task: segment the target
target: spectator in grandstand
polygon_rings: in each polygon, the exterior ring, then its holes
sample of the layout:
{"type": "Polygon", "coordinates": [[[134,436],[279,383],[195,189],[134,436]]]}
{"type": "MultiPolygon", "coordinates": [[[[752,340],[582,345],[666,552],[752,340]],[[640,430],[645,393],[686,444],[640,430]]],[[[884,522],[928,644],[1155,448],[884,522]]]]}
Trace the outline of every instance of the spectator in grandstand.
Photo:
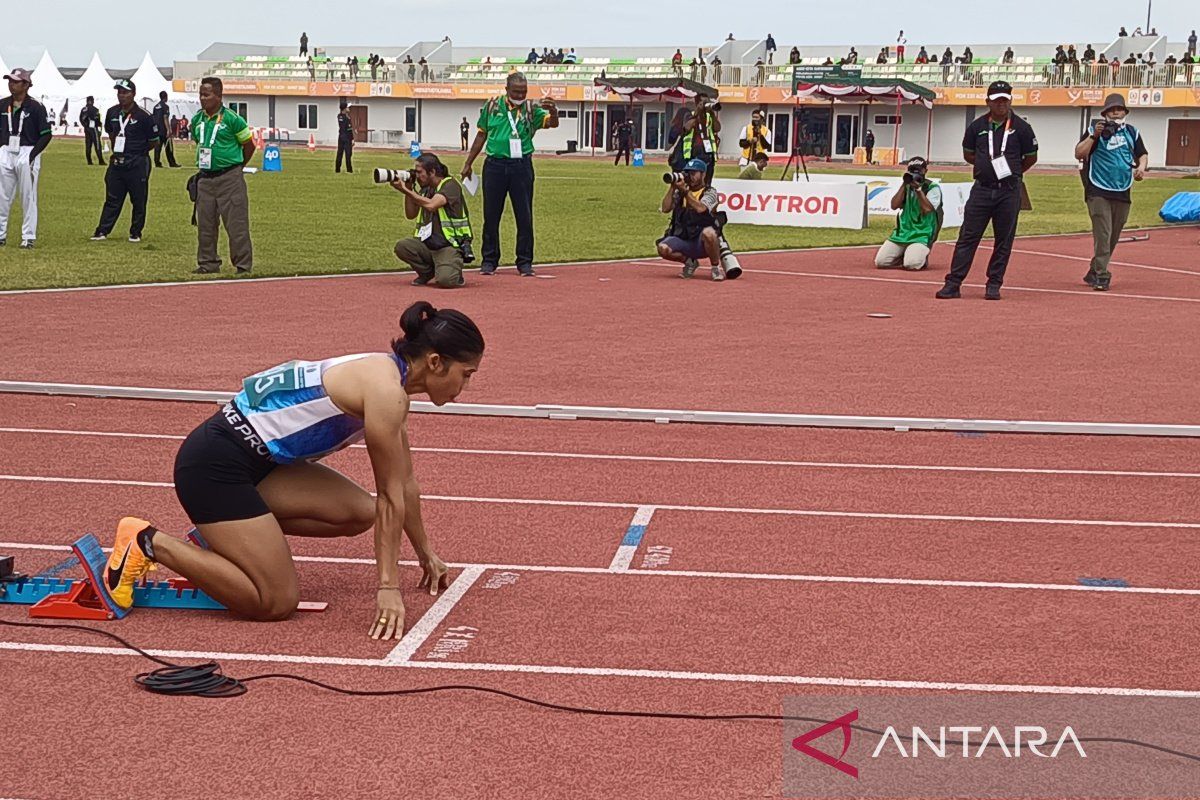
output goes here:
{"type": "Polygon", "coordinates": [[[1194,64],[1197,62],[1195,56],[1189,51],[1180,62],[1184,66],[1185,80],[1190,83],[1193,78],[1194,64]]]}
{"type": "Polygon", "coordinates": [[[405,216],[409,219],[420,217],[415,236],[397,242],[394,249],[397,258],[410,266],[417,275],[411,284],[421,287],[433,282],[440,288],[455,288],[464,285],[463,272],[465,255],[470,254],[472,235],[468,209],[462,187],[436,155],[426,153],[417,158],[408,182],[396,181],[391,185],[405,196],[405,216]]]}
{"type": "Polygon", "coordinates": [[[1192,29],[1190,35],[1187,40],[1187,54],[1195,58],[1197,51],[1197,37],[1196,30],[1192,29]]]}
{"type": "Polygon", "coordinates": [[[622,154],[625,158],[626,166],[630,166],[630,158],[632,146],[636,133],[634,124],[628,117],[614,125],[613,134],[617,147],[617,152],[614,161],[614,166],[618,165],[622,154]]]}
{"type": "Polygon", "coordinates": [[[537,107],[527,100],[528,86],[526,77],[519,71],[507,76],[505,94],[490,100],[481,108],[476,138],[463,166],[462,176],[470,178],[473,164],[481,151],[487,152],[483,169],[484,225],[481,259],[481,275],[492,275],[497,268],[501,254],[499,226],[507,197],[511,202],[517,229],[516,266],[521,276],[533,276],[534,230],[532,211],[534,172],[532,159],[534,134],[540,129],[559,127],[559,115],[555,102],[545,97],[537,107]]]}
{"type": "Polygon", "coordinates": [[[895,229],[876,254],[875,264],[879,269],[901,267],[907,270],[921,270],[927,266],[932,247],[940,230],[942,195],[940,188],[927,178],[928,163],[924,158],[916,157],[909,160],[902,184],[891,200],[891,208],[900,212],[897,216],[895,229]]]}
{"type": "Polygon", "coordinates": [[[682,56],[681,52],[678,48],[672,57],[671,64],[676,76],[682,78],[682,56]]]}
{"type": "MultiPolygon", "coordinates": [[[[843,61],[844,64],[854,65],[858,63],[859,55],[855,47],[851,47],[849,52],[843,61]]],[[[832,63],[831,59],[828,60],[832,63]]]]}
{"type": "Polygon", "coordinates": [[[1142,28],[1138,25],[1133,33],[1133,37],[1139,37],[1143,36],[1142,28]]]}
{"type": "Polygon", "coordinates": [[[338,134],[337,149],[335,163],[335,173],[340,173],[344,155],[347,174],[353,174],[352,157],[356,131],[348,109],[348,101],[344,98],[339,101],[339,112],[337,116],[338,134]]]}
{"type": "Polygon", "coordinates": [[[766,38],[765,47],[765,51],[768,57],[768,62],[773,64],[773,55],[777,50],[777,46],[772,34],[768,33],[766,38]]]}
{"type": "Polygon", "coordinates": [[[705,178],[707,165],[699,159],[691,159],[683,164],[680,177],[668,185],[660,206],[661,213],[671,214],[671,221],[665,236],[656,241],[658,253],[664,259],[683,264],[681,278],[692,278],[698,266],[698,259],[707,256],[710,262],[712,280],[721,281],[726,277],[721,266],[719,224],[716,214],[719,201],[717,192],[705,178]]]}
{"type": "Polygon", "coordinates": [[[1001,288],[1016,232],[1018,219],[1024,195],[1023,176],[1038,160],[1038,145],[1036,135],[1028,122],[1011,112],[1012,88],[1006,81],[995,81],[989,85],[986,96],[989,112],[968,124],[963,141],[964,160],[973,165],[974,182],[967,202],[951,266],[943,287],[935,294],[938,299],[960,298],[960,287],[967,276],[980,241],[990,222],[995,239],[987,271],[986,300],[999,300],[1001,288]]]}
{"type": "Polygon", "coordinates": [[[922,46],[920,49],[918,54],[915,59],[916,64],[929,64],[929,56],[925,46],[922,46]]]}
{"type": "Polygon", "coordinates": [[[900,30],[898,34],[896,51],[897,55],[897,63],[904,63],[904,59],[907,40],[904,35],[904,31],[900,30]]]}
{"type": "Polygon", "coordinates": [[[872,130],[868,129],[865,134],[863,141],[864,151],[865,149],[866,164],[873,164],[873,151],[875,146],[876,140],[872,130]]]}
{"type": "Polygon", "coordinates": [[[538,55],[536,49],[531,47],[531,49],[526,59],[525,64],[536,64],[538,60],[538,55]]]}
{"type": "Polygon", "coordinates": [[[769,156],[764,152],[758,152],[753,157],[749,163],[744,166],[738,176],[739,179],[748,180],[757,180],[762,178],[769,161],[769,156]]]}
{"type": "Polygon", "coordinates": [[[378,64],[377,57],[374,53],[369,53],[368,62],[372,82],[376,81],[377,79],[378,64]]]}
{"type": "Polygon", "coordinates": [[[1085,49],[1081,59],[1084,62],[1094,62],[1096,59],[1096,52],[1091,44],[1088,44],[1085,49]]]}
{"type": "Polygon", "coordinates": [[[765,86],[765,64],[762,58],[760,56],[756,61],[755,65],[756,83],[759,86],[765,86]]]}
{"type": "Polygon", "coordinates": [[[1118,35],[1120,37],[1126,37],[1129,35],[1125,27],[1121,25],[1118,35]]]}
{"type": "Polygon", "coordinates": [[[421,69],[421,81],[425,83],[429,82],[431,78],[431,71],[429,67],[427,59],[423,56],[417,62],[421,69]]]}
{"type": "Polygon", "coordinates": [[[199,94],[201,109],[193,118],[191,127],[199,173],[196,179],[195,208],[198,239],[196,274],[219,273],[222,263],[218,253],[219,225],[223,222],[229,242],[230,258],[238,274],[248,274],[252,269],[253,253],[249,219],[248,193],[243,170],[256,149],[246,121],[223,103],[223,84],[220,78],[210,76],[201,79],[199,94]]]}
{"type": "Polygon", "coordinates": [[[888,52],[887,48],[882,48],[876,59],[876,64],[880,64],[880,65],[888,63],[888,52]]]}
{"type": "Polygon", "coordinates": [[[94,149],[100,165],[105,165],[101,144],[101,116],[99,110],[94,104],[94,96],[88,96],[84,107],[79,113],[79,124],[84,129],[85,139],[85,155],[88,166],[93,164],[91,155],[94,149]]]}
{"type": "Polygon", "coordinates": [[[332,58],[327,58],[325,64],[327,81],[332,81],[334,76],[335,68],[335,64],[332,58]]]}
{"type": "Polygon", "coordinates": [[[723,63],[719,56],[714,56],[712,60],[713,80],[714,83],[719,85],[722,79],[722,73],[723,63]]]}
{"type": "Polygon", "coordinates": [[[708,96],[701,92],[695,97],[693,109],[681,108],[673,119],[669,133],[669,141],[673,143],[668,160],[674,170],[682,173],[684,164],[690,161],[699,160],[707,164],[706,179],[710,184],[714,173],[720,138],[721,124],[717,105],[709,102],[708,96]]]}
{"type": "Polygon", "coordinates": [[[410,55],[406,55],[403,63],[407,66],[407,76],[409,83],[414,82],[416,67],[410,55]]]}
{"type": "Polygon", "coordinates": [[[37,236],[38,207],[37,198],[38,184],[41,162],[40,155],[52,139],[52,121],[43,105],[27,94],[32,84],[30,73],[23,69],[15,69],[6,75],[10,96],[0,100],[0,201],[0,246],[5,245],[12,202],[19,193],[21,198],[23,215],[21,249],[32,249],[37,236]]]}
{"type": "Polygon", "coordinates": [[[1121,93],[1108,95],[1101,113],[1102,119],[1094,123],[1075,148],[1075,157],[1084,163],[1081,171],[1085,200],[1093,232],[1094,254],[1084,282],[1099,291],[1106,291],[1112,282],[1108,266],[1114,249],[1119,241],[1131,207],[1131,189],[1133,182],[1143,180],[1147,171],[1148,153],[1138,129],[1127,122],[1128,109],[1121,93]]]}
{"type": "MultiPolygon", "coordinates": [[[[827,57],[825,61],[823,62],[822,66],[834,66],[834,63],[831,57],[827,57]]],[[[845,63],[844,61],[841,63],[845,63]]]]}
{"type": "Polygon", "coordinates": [[[694,81],[698,80],[699,65],[698,60],[694,57],[690,60],[689,71],[689,80],[694,81]]]}
{"type": "Polygon", "coordinates": [[[308,38],[306,32],[302,32],[300,39],[299,54],[301,56],[308,56],[308,38]]]}
{"type": "Polygon", "coordinates": [[[162,153],[165,147],[169,167],[174,168],[180,167],[175,158],[170,125],[170,108],[166,90],[159,92],[159,102],[154,106],[153,113],[156,123],[162,136],[154,142],[155,150],[154,155],[155,167],[162,168],[162,153]]]}
{"type": "Polygon", "coordinates": [[[1014,52],[1010,45],[1006,49],[1002,57],[1001,64],[1012,64],[1014,61],[1014,52]]]}
{"type": "Polygon", "coordinates": [[[788,63],[792,65],[800,64],[801,56],[798,47],[794,46],[789,53],[789,58],[788,63]]]}
{"type": "Polygon", "coordinates": [[[104,241],[113,230],[122,210],[127,195],[131,204],[131,222],[128,242],[140,243],[146,219],[150,171],[150,147],[160,147],[166,136],[165,128],[160,128],[157,114],[151,115],[136,103],[136,86],[124,78],[116,83],[118,104],[108,109],[105,122],[105,130],[109,137],[112,154],[105,176],[106,197],[97,227],[90,241],[104,241]]]}
{"type": "Polygon", "coordinates": [[[310,55],[306,59],[306,67],[310,77],[310,81],[315,81],[315,65],[310,55]]]}
{"type": "Polygon", "coordinates": [[[708,67],[702,51],[698,55],[700,67],[700,83],[706,83],[707,79],[708,67]]]}
{"type": "Polygon", "coordinates": [[[756,154],[768,152],[772,143],[771,133],[765,123],[764,112],[760,109],[755,109],[752,113],[750,122],[743,127],[739,141],[739,145],[742,149],[739,166],[744,167],[750,163],[756,154]]]}
{"type": "Polygon", "coordinates": [[[564,56],[563,63],[568,64],[574,64],[578,63],[578,58],[575,52],[575,48],[570,48],[570,51],[564,56]]]}

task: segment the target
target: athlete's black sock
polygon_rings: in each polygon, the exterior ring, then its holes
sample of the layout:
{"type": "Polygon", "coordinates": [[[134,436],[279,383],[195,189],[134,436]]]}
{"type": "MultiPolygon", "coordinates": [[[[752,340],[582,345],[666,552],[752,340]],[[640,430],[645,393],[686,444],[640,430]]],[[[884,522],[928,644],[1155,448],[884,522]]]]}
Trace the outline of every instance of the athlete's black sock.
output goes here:
{"type": "Polygon", "coordinates": [[[155,557],[152,543],[152,539],[155,533],[157,533],[157,529],[152,526],[147,526],[138,533],[136,538],[139,547],[142,551],[151,561],[155,561],[155,557]]]}

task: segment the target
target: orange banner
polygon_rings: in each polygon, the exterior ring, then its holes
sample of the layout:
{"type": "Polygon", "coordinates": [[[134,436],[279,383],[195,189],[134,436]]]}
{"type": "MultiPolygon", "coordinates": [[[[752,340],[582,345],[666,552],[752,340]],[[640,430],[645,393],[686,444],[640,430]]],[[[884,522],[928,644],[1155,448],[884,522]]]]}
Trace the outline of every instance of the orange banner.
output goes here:
{"type": "MultiPolygon", "coordinates": [[[[1200,90],[1179,88],[1140,89],[1093,87],[1049,88],[1013,88],[1013,104],[1019,106],[1100,106],[1109,93],[1117,93],[1125,97],[1129,107],[1200,107],[1200,90]]],[[[986,88],[936,88],[936,104],[986,106],[986,88]]]]}

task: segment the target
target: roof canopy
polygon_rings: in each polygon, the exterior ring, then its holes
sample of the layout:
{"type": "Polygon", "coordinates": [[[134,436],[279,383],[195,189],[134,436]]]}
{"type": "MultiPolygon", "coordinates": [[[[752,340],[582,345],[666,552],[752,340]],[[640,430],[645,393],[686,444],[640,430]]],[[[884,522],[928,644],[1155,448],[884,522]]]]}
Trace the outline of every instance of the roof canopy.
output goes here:
{"type": "Polygon", "coordinates": [[[685,102],[695,98],[699,94],[703,93],[710,98],[718,98],[718,89],[689,79],[660,77],[658,78],[596,78],[594,84],[620,96],[643,101],[663,100],[677,102],[685,102]]]}
{"type": "Polygon", "coordinates": [[[932,107],[935,96],[933,91],[907,80],[880,78],[863,78],[859,69],[852,70],[837,66],[798,66],[793,67],[793,89],[797,97],[815,97],[821,99],[867,102],[878,101],[907,102],[932,107]]]}

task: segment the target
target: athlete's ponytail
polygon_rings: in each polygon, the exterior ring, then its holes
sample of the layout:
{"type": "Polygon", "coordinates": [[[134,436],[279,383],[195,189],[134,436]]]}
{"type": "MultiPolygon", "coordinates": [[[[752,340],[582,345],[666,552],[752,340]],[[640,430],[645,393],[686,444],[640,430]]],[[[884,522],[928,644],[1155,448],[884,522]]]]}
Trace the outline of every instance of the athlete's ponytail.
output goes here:
{"type": "Polygon", "coordinates": [[[479,329],[471,319],[461,312],[449,309],[438,310],[428,301],[418,301],[405,310],[400,319],[400,325],[403,336],[392,341],[392,348],[396,355],[411,361],[430,352],[434,352],[448,359],[461,362],[470,361],[483,355],[485,344],[479,329]]]}

